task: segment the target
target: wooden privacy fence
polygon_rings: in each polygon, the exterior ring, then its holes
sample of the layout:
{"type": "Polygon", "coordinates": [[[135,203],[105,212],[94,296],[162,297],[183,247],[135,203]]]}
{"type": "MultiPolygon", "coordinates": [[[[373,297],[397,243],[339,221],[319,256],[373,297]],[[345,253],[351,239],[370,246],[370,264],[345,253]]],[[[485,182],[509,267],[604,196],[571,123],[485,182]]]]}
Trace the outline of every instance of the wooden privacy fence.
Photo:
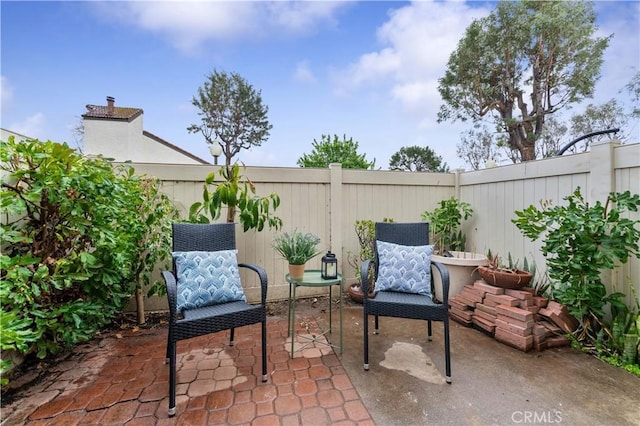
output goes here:
{"type": "MultiPolygon", "coordinates": [[[[355,272],[348,262],[349,253],[358,253],[359,246],[354,227],[356,220],[368,219],[378,221],[388,217],[398,222],[420,221],[422,212],[434,209],[440,200],[454,196],[471,204],[474,211],[472,218],[463,224],[470,250],[483,253],[490,249],[506,258],[509,253],[513,258],[534,260],[539,268],[544,269],[544,260],[540,252],[540,242],[533,243],[523,237],[511,221],[515,212],[546,199],[558,204],[579,186],[589,203],[605,199],[609,191],[640,193],[640,144],[621,145],[616,142],[593,144],[590,152],[470,172],[458,170],[453,173],[427,173],[392,171],[348,170],[336,164],[326,169],[248,167],[244,172],[256,186],[259,196],[275,192],[281,197],[281,205],[275,213],[283,219],[283,232],[297,229],[314,233],[320,237],[322,249],[336,252],[340,272],[345,276],[345,287],[355,280],[355,272]]],[[[155,176],[163,181],[163,189],[181,210],[184,219],[191,204],[201,200],[204,177],[219,166],[195,165],[133,164],[137,173],[155,176]]],[[[276,231],[266,229],[261,232],[251,231],[244,233],[238,224],[237,239],[240,260],[265,266],[269,279],[269,300],[287,299],[289,288],[284,278],[287,268],[285,261],[279,258],[271,246],[276,231]]],[[[629,282],[640,292],[640,262],[636,258],[603,277],[610,290],[617,289],[629,294],[629,282]]],[[[259,298],[258,282],[242,276],[246,294],[252,302],[259,298]]],[[[146,303],[146,310],[166,310],[166,301],[153,298],[146,303]]],[[[308,264],[308,268],[320,268],[320,255],[308,264]]],[[[304,288],[301,295],[313,295],[315,290],[304,288]]]]}

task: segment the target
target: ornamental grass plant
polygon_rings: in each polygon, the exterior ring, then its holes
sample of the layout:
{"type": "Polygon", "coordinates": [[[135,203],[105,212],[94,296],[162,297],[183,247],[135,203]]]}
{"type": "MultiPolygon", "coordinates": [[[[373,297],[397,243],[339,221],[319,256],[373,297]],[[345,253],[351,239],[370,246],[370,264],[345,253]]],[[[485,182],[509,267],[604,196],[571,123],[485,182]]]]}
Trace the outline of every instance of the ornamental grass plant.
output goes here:
{"type": "Polygon", "coordinates": [[[279,235],[274,238],[273,247],[279,255],[286,260],[291,265],[303,265],[321,252],[318,247],[320,241],[319,237],[311,233],[304,233],[296,229],[292,233],[285,232],[279,235]]]}

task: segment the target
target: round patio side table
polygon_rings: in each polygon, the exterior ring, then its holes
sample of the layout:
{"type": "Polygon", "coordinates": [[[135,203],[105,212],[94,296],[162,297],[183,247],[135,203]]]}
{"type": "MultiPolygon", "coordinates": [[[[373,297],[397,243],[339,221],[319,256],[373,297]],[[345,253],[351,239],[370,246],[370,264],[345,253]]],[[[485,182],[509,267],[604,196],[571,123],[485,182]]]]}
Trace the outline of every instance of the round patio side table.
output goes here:
{"type": "Polygon", "coordinates": [[[285,277],[289,285],[289,303],[288,326],[288,334],[291,338],[291,357],[294,357],[294,344],[296,336],[295,329],[296,291],[297,287],[329,287],[329,329],[322,331],[320,335],[325,337],[326,341],[318,340],[318,338],[301,335],[297,335],[310,341],[299,350],[312,343],[316,343],[325,344],[331,347],[339,350],[341,355],[343,350],[342,294],[342,275],[338,274],[337,278],[333,279],[322,279],[320,270],[305,270],[303,277],[300,279],[292,279],[288,273],[285,277]],[[339,345],[331,343],[327,338],[327,333],[331,334],[333,326],[332,319],[332,286],[339,286],[339,345]]]}

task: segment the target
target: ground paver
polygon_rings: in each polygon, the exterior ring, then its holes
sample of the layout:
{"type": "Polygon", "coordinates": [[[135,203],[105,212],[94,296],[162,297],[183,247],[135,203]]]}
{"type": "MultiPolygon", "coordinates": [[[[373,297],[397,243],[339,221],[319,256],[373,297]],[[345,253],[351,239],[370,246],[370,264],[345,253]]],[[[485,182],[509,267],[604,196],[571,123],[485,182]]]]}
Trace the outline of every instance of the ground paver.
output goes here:
{"type": "MultiPolygon", "coordinates": [[[[131,424],[136,425],[159,424],[327,424],[335,415],[335,406],[346,402],[340,390],[353,388],[343,370],[339,370],[334,382],[332,369],[341,363],[332,351],[321,350],[318,344],[312,344],[292,358],[287,350],[291,343],[287,335],[287,322],[285,316],[275,316],[268,319],[268,366],[270,373],[266,384],[260,380],[260,332],[259,324],[236,329],[236,341],[233,347],[228,346],[228,331],[178,342],[177,411],[175,418],[168,418],[168,367],[165,363],[167,326],[148,329],[117,330],[78,347],[65,361],[52,366],[44,381],[31,389],[27,388],[14,402],[3,407],[2,425],[71,424],[131,424]]],[[[305,329],[317,327],[310,317],[305,323],[305,329]]]]}

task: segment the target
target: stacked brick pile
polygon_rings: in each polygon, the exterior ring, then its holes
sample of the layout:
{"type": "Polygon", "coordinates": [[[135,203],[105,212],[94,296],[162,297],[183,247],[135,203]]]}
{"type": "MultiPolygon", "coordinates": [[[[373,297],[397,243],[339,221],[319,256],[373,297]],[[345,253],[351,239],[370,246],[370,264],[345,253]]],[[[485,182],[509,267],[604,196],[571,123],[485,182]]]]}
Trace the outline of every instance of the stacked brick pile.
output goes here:
{"type": "Polygon", "coordinates": [[[535,294],[535,289],[526,287],[519,290],[504,289],[487,284],[484,280],[477,280],[474,284],[466,285],[461,293],[449,299],[449,312],[452,319],[466,326],[480,329],[501,342],[507,344],[525,352],[535,348],[538,352],[550,347],[569,345],[569,341],[563,334],[572,332],[577,328],[578,324],[562,305],[535,294]]]}

